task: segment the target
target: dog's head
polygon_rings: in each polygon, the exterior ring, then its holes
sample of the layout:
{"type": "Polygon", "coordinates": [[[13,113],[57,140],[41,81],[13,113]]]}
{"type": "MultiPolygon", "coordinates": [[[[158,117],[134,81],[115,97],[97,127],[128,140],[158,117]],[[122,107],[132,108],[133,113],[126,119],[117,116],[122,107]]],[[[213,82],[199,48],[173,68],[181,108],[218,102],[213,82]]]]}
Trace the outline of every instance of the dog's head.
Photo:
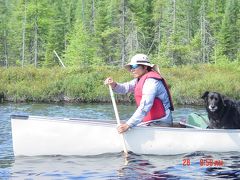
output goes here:
{"type": "Polygon", "coordinates": [[[211,112],[215,112],[219,110],[223,107],[225,106],[224,100],[224,96],[219,93],[215,92],[212,92],[206,91],[202,96],[201,98],[204,99],[204,100],[206,104],[206,108],[211,112]]]}

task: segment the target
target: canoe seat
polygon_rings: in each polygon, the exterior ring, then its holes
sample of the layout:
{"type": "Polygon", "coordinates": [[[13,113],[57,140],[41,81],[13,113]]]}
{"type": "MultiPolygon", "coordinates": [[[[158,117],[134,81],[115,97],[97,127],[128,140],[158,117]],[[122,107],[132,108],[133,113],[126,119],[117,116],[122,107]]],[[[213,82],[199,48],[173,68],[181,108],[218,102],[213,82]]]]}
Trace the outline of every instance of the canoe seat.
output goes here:
{"type": "Polygon", "coordinates": [[[205,129],[207,128],[209,123],[208,116],[204,114],[205,115],[196,113],[192,113],[188,115],[187,119],[181,120],[180,120],[179,124],[184,125],[187,127],[195,128],[200,129],[205,129]]]}

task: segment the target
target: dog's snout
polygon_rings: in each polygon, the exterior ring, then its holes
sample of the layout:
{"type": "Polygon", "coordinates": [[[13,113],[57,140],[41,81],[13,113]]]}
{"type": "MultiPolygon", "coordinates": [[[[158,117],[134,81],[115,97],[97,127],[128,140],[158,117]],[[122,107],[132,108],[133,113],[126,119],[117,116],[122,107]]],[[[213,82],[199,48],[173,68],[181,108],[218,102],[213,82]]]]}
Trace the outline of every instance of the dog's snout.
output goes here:
{"type": "Polygon", "coordinates": [[[214,108],[216,106],[212,104],[211,106],[210,104],[210,108],[214,108]]]}
{"type": "Polygon", "coordinates": [[[216,105],[214,104],[209,104],[209,106],[208,107],[211,112],[213,112],[217,110],[218,109],[216,105]]]}

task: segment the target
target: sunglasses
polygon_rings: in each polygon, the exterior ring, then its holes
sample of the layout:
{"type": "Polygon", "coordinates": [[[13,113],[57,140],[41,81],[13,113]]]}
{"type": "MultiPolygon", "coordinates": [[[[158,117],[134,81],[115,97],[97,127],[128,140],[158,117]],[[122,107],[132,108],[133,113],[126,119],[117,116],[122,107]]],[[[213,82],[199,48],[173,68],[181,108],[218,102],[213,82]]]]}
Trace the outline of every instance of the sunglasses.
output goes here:
{"type": "Polygon", "coordinates": [[[141,65],[135,64],[134,65],[130,65],[130,69],[136,69],[141,65]]]}

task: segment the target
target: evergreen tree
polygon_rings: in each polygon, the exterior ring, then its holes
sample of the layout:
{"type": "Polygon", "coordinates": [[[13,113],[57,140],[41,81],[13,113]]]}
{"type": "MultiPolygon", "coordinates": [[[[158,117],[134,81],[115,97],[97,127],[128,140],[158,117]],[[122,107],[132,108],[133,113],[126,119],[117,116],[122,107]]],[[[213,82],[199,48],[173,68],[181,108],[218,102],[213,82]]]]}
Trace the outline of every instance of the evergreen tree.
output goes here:
{"type": "Polygon", "coordinates": [[[199,63],[209,63],[216,62],[220,59],[235,60],[239,58],[240,34],[239,30],[240,22],[240,4],[239,0],[119,0],[103,0],[99,1],[93,0],[2,0],[0,3],[0,66],[7,66],[17,65],[23,67],[29,64],[39,67],[45,65],[50,67],[59,64],[58,58],[54,53],[55,50],[64,63],[69,66],[98,64],[103,62],[107,64],[122,66],[128,61],[129,57],[136,53],[144,53],[150,55],[152,60],[162,65],[169,66],[199,63]]]}
{"type": "Polygon", "coordinates": [[[84,30],[83,23],[79,21],[77,21],[75,25],[74,31],[69,36],[69,44],[66,50],[66,53],[64,57],[64,61],[67,67],[68,66],[86,66],[94,64],[98,64],[98,62],[94,62],[94,61],[93,57],[95,53],[94,52],[95,50],[92,44],[91,36],[84,30]]]}
{"type": "Polygon", "coordinates": [[[121,42],[121,37],[119,24],[119,20],[117,16],[118,11],[120,7],[118,1],[114,0],[110,1],[106,0],[101,0],[103,1],[99,1],[96,3],[98,10],[97,8],[96,15],[96,34],[97,52],[98,57],[102,59],[107,63],[110,64],[120,64],[121,62],[121,54],[120,56],[121,48],[120,50],[121,42]]]}
{"type": "Polygon", "coordinates": [[[240,35],[239,24],[240,12],[239,8],[240,8],[239,0],[231,0],[227,1],[225,13],[224,18],[222,24],[220,37],[222,50],[223,54],[227,56],[230,60],[232,60],[236,59],[239,50],[240,42],[240,35]]]}
{"type": "Polygon", "coordinates": [[[8,0],[4,0],[0,2],[0,65],[3,66],[7,67],[8,65],[8,53],[9,55],[8,48],[8,22],[11,11],[11,5],[9,1],[8,0]]]}
{"type": "Polygon", "coordinates": [[[68,34],[72,31],[73,24],[75,23],[75,15],[76,9],[75,5],[77,1],[75,0],[70,0],[72,1],[66,0],[58,0],[53,2],[52,7],[54,8],[49,8],[50,12],[49,13],[51,19],[49,19],[50,22],[47,37],[46,49],[45,54],[45,60],[44,65],[51,66],[55,64],[59,64],[59,63],[55,54],[54,53],[55,50],[60,57],[64,56],[64,54],[68,44],[68,40],[67,38],[68,34]]]}
{"type": "Polygon", "coordinates": [[[8,47],[8,64],[11,65],[9,66],[18,64],[19,65],[21,64],[22,50],[23,50],[22,45],[22,32],[24,15],[24,10],[23,1],[15,1],[15,0],[11,2],[14,4],[11,8],[11,12],[8,19],[8,25],[7,23],[8,31],[7,37],[8,47]]]}

